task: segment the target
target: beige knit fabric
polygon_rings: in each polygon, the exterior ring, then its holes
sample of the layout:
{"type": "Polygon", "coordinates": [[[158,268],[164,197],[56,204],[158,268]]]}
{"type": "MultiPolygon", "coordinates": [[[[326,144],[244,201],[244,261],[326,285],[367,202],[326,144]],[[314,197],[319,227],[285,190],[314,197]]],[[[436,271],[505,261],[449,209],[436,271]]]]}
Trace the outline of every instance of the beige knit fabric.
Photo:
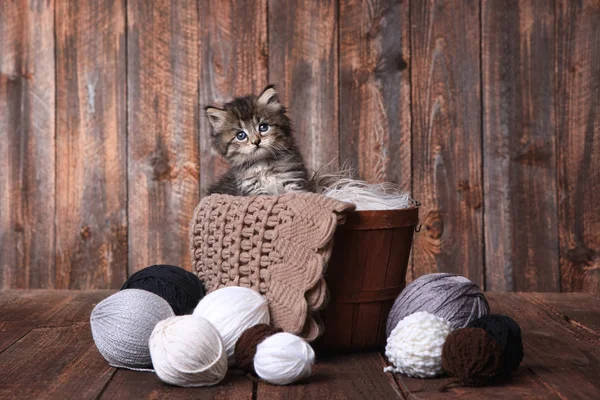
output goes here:
{"type": "Polygon", "coordinates": [[[344,218],[343,212],[355,209],[353,205],[312,193],[271,196],[240,197],[225,195],[212,195],[203,199],[195,210],[191,225],[191,252],[193,268],[209,292],[225,286],[244,286],[258,291],[268,299],[272,324],[276,327],[311,340],[316,339],[323,330],[317,313],[326,303],[327,289],[323,275],[325,266],[330,256],[336,227],[344,218]]]}

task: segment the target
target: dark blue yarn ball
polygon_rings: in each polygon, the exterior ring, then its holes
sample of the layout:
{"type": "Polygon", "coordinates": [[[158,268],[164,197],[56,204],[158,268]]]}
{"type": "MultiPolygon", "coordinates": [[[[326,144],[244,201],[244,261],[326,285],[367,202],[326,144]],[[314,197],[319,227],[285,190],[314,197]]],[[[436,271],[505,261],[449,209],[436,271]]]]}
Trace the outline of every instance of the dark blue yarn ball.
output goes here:
{"type": "Polygon", "coordinates": [[[180,267],[168,265],[154,265],[143,269],[133,274],[124,284],[121,289],[142,289],[153,293],[165,299],[171,306],[176,315],[180,315],[191,314],[198,303],[205,296],[206,292],[203,283],[196,275],[180,267]]]}
{"type": "Polygon", "coordinates": [[[501,375],[507,376],[513,371],[517,369],[521,362],[524,356],[521,329],[517,322],[513,319],[507,316],[499,315],[487,315],[475,320],[468,324],[468,327],[479,328],[483,329],[493,338],[498,342],[502,349],[504,358],[501,375]]]}

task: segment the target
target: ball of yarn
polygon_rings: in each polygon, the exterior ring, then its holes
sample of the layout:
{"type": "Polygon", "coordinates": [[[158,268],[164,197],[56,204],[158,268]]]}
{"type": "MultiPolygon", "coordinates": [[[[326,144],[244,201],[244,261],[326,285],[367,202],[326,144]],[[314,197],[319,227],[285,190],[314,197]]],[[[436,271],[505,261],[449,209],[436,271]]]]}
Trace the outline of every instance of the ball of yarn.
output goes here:
{"type": "Polygon", "coordinates": [[[124,284],[121,289],[129,289],[133,288],[146,290],[158,295],[167,301],[171,306],[176,315],[182,315],[192,313],[197,304],[205,296],[205,290],[201,280],[194,274],[176,266],[166,265],[154,265],[143,269],[133,274],[124,284]]]}
{"type": "Polygon", "coordinates": [[[228,361],[230,365],[234,363],[234,350],[236,342],[245,330],[255,325],[263,323],[268,325],[270,319],[267,300],[257,292],[248,288],[233,286],[219,289],[209,294],[202,299],[194,311],[193,315],[205,318],[214,325],[222,337],[227,353],[228,361]]]}
{"type": "Polygon", "coordinates": [[[502,351],[500,345],[484,330],[480,328],[462,328],[454,331],[449,335],[443,347],[442,360],[443,369],[455,379],[442,386],[441,390],[443,390],[448,386],[455,383],[464,386],[481,386],[487,384],[491,379],[499,374],[502,367],[502,351]]]}
{"type": "Polygon", "coordinates": [[[286,385],[311,376],[315,353],[309,344],[303,339],[299,337],[264,324],[260,324],[246,330],[235,345],[235,356],[238,366],[245,370],[254,372],[262,379],[272,384],[279,385],[286,385]]]}
{"type": "Polygon", "coordinates": [[[290,333],[282,332],[271,336],[267,338],[258,345],[254,359],[254,368],[258,376],[269,383],[279,385],[286,385],[308,377],[311,375],[313,364],[314,366],[315,353],[309,344],[303,339],[290,333]]]}
{"type": "Polygon", "coordinates": [[[469,324],[469,327],[480,328],[484,330],[493,338],[497,341],[501,348],[503,355],[503,364],[501,370],[501,374],[506,376],[518,368],[524,356],[521,329],[517,322],[513,319],[507,316],[499,315],[488,315],[473,321],[469,324]]]}
{"type": "Polygon", "coordinates": [[[407,316],[419,311],[425,311],[447,320],[452,324],[453,328],[459,328],[467,326],[469,322],[489,313],[489,306],[482,292],[475,283],[464,277],[447,273],[435,273],[422,276],[412,282],[406,287],[395,301],[388,317],[386,332],[388,337],[397,323],[407,316]]]}
{"type": "Polygon", "coordinates": [[[451,322],[426,312],[417,312],[406,317],[399,322],[388,337],[385,354],[394,367],[386,367],[383,372],[399,372],[414,377],[425,378],[434,377],[442,373],[442,348],[447,337],[452,330],[451,322]]]}
{"type": "Polygon", "coordinates": [[[220,335],[217,330],[210,322],[203,318],[190,315],[173,317],[159,322],[154,329],[149,341],[150,352],[153,365],[158,376],[162,381],[174,385],[186,387],[194,387],[215,385],[225,377],[228,365],[224,345],[220,335]]]}
{"type": "Polygon", "coordinates": [[[113,294],[96,305],[90,316],[90,322],[93,339],[99,351],[111,366],[137,370],[150,368],[152,364],[148,345],[148,341],[156,324],[162,320],[174,316],[173,311],[168,303],[162,298],[150,292],[137,289],[128,289],[113,294]]]}
{"type": "Polygon", "coordinates": [[[235,362],[238,367],[246,371],[254,372],[254,357],[256,353],[257,346],[266,338],[282,331],[281,329],[275,328],[267,324],[258,324],[246,330],[240,337],[236,343],[234,351],[235,362]]]}

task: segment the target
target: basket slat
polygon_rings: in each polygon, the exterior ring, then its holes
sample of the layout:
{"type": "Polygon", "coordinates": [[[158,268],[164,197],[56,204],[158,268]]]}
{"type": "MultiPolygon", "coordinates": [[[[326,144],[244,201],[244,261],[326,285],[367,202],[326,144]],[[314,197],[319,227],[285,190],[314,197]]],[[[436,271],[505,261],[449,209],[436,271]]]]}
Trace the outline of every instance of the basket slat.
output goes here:
{"type": "Polygon", "coordinates": [[[387,317],[394,301],[404,287],[414,229],[418,222],[418,207],[404,210],[368,211],[360,211],[349,213],[345,224],[336,232],[332,256],[327,271],[326,279],[331,293],[331,300],[323,315],[325,326],[325,333],[317,344],[319,350],[328,352],[353,351],[380,349],[385,346],[385,329],[387,317]]]}

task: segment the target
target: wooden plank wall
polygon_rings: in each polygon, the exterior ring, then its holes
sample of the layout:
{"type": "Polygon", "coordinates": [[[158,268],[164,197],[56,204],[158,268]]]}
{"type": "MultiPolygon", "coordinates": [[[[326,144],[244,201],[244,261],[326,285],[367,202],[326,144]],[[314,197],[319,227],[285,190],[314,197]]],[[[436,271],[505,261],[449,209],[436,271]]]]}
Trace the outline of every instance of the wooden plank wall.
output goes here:
{"type": "Polygon", "coordinates": [[[560,289],[560,277],[558,257],[557,200],[555,101],[555,42],[553,2],[542,0],[514,1],[508,9],[505,3],[492,0],[483,0],[482,5],[482,34],[481,38],[483,97],[483,148],[485,243],[486,264],[503,268],[487,268],[486,273],[486,288],[490,290],[513,290],[556,291],[560,289]]]}
{"type": "Polygon", "coordinates": [[[23,1],[0,2],[0,288],[15,287],[53,287],[55,280],[55,268],[54,251],[55,247],[56,179],[56,74],[54,28],[54,2],[39,2],[35,4],[23,1]]]}
{"type": "Polygon", "coordinates": [[[596,0],[464,0],[258,0],[184,0],[175,5],[165,0],[9,0],[0,2],[0,288],[118,288],[128,274],[154,263],[171,263],[189,268],[188,221],[205,187],[227,167],[211,149],[202,107],[262,89],[268,82],[277,84],[294,120],[299,144],[311,170],[349,159],[366,181],[396,181],[421,201],[422,230],[416,237],[409,279],[438,270],[463,274],[492,291],[600,291],[600,2],[596,0]]]}
{"type": "Polygon", "coordinates": [[[413,267],[415,276],[438,271],[448,271],[466,276],[480,285],[484,284],[483,252],[482,161],[481,143],[482,139],[481,121],[480,14],[481,3],[473,0],[452,3],[450,7],[448,2],[413,2],[411,9],[412,95],[413,127],[413,176],[412,185],[414,197],[423,203],[422,218],[425,232],[416,236],[413,267]]]}
{"type": "Polygon", "coordinates": [[[101,7],[94,3],[71,0],[56,2],[55,21],[60,21],[56,26],[56,218],[55,288],[68,288],[115,287],[125,280],[128,251],[127,240],[127,204],[126,143],[127,133],[125,12],[124,1],[110,2],[101,7]]]}

